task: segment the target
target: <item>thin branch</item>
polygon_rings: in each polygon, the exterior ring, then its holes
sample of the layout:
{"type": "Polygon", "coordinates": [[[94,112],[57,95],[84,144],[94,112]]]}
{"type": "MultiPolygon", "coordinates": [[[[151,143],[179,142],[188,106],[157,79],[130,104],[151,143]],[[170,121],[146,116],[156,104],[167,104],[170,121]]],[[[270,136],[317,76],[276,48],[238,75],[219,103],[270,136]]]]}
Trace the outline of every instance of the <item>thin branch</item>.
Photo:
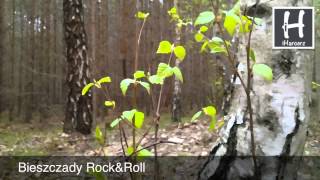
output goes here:
{"type": "Polygon", "coordinates": [[[250,63],[250,55],[251,43],[252,33],[254,25],[254,21],[257,11],[257,7],[259,3],[259,0],[257,0],[255,5],[256,5],[252,21],[249,33],[248,40],[246,48],[247,54],[247,69],[248,73],[247,78],[247,91],[250,93],[247,93],[247,104],[249,111],[250,128],[251,140],[251,148],[253,159],[255,174],[256,176],[257,174],[257,163],[256,156],[255,152],[256,148],[254,133],[253,113],[252,107],[252,103],[250,94],[252,77],[252,71],[250,63]]]}

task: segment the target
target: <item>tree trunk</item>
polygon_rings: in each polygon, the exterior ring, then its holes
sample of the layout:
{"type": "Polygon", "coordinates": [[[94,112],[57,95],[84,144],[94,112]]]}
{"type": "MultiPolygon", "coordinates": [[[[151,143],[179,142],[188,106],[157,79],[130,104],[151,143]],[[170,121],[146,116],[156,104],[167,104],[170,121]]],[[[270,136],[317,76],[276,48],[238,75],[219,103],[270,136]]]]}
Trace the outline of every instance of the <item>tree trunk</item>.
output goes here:
{"type": "MultiPolygon", "coordinates": [[[[306,137],[309,118],[310,89],[311,85],[313,53],[312,51],[286,50],[272,50],[270,38],[272,34],[270,23],[265,23],[264,27],[254,31],[252,38],[252,47],[255,51],[257,56],[257,63],[265,63],[272,67],[274,76],[272,83],[268,83],[258,77],[255,76],[253,80],[253,93],[251,94],[253,111],[255,145],[256,143],[257,167],[258,177],[254,177],[254,171],[251,153],[249,122],[246,103],[247,99],[242,85],[234,84],[234,88],[233,98],[225,119],[226,123],[220,132],[220,137],[218,141],[211,151],[209,159],[203,167],[199,174],[199,179],[228,179],[232,180],[243,179],[296,179],[300,156],[302,155],[306,137]]],[[[258,6],[263,11],[258,11],[258,15],[264,17],[265,22],[271,22],[271,6],[308,6],[300,1],[286,0],[279,2],[264,0],[258,6]]],[[[245,61],[246,57],[245,47],[240,47],[238,58],[240,62],[240,67],[246,67],[245,61]]],[[[256,2],[252,1],[248,5],[248,7],[252,6],[256,2]]],[[[246,43],[246,38],[241,41],[246,43]]],[[[245,74],[245,70],[239,74],[245,74]]]]}
{"type": "MultiPolygon", "coordinates": [[[[172,121],[176,122],[180,122],[181,120],[182,111],[181,100],[181,83],[179,79],[175,77],[174,81],[174,85],[172,103],[172,121]]],[[[180,43],[181,39],[181,28],[180,28],[176,26],[175,31],[176,40],[175,43],[178,44],[180,43]]],[[[180,62],[177,58],[175,61],[175,67],[181,68],[180,67],[180,62]]],[[[176,0],[174,2],[174,7],[178,8],[178,1],[176,0]]]]}
{"type": "Polygon", "coordinates": [[[85,30],[84,26],[83,13],[83,7],[82,0],[63,0],[64,24],[64,32],[66,45],[67,71],[67,83],[69,90],[67,98],[67,105],[65,118],[64,125],[64,132],[70,133],[75,130],[79,132],[84,134],[88,134],[91,132],[92,118],[92,93],[90,92],[85,96],[81,96],[81,91],[84,86],[89,83],[90,74],[89,67],[89,59],[87,55],[87,39],[85,30]]]}
{"type": "MultiPolygon", "coordinates": [[[[4,44],[3,40],[4,38],[3,36],[5,27],[5,18],[4,14],[5,6],[5,1],[0,1],[0,52],[1,56],[0,57],[0,65],[1,63],[0,70],[0,86],[3,87],[3,81],[2,83],[3,77],[2,77],[3,75],[2,73],[3,69],[3,65],[2,67],[4,60],[4,44]]],[[[4,108],[3,105],[3,93],[1,89],[0,92],[0,113],[2,112],[4,108]]]]}
{"type": "Polygon", "coordinates": [[[15,0],[13,0],[12,3],[12,24],[11,35],[11,54],[10,58],[11,62],[10,81],[11,79],[10,88],[11,92],[13,92],[11,95],[10,99],[9,116],[9,121],[12,121],[14,118],[15,101],[17,93],[16,94],[15,84],[15,80],[14,76],[15,70],[15,38],[16,22],[15,24],[16,18],[15,16],[16,12],[16,4],[15,0]]]}

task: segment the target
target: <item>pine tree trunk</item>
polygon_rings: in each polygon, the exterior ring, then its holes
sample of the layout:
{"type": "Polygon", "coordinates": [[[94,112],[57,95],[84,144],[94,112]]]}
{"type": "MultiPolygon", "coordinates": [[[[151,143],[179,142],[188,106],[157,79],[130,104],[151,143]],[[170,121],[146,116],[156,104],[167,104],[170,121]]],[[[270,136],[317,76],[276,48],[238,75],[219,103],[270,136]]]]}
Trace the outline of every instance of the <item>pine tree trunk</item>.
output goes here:
{"type": "MultiPolygon", "coordinates": [[[[0,65],[1,63],[0,70],[0,87],[4,87],[2,86],[3,82],[2,83],[3,78],[2,76],[3,67],[2,65],[4,61],[4,44],[3,40],[4,38],[3,36],[4,32],[5,20],[4,13],[5,1],[0,1],[0,55],[1,53],[0,60],[0,65]]],[[[0,92],[0,113],[2,112],[4,107],[3,106],[3,93],[1,89],[0,92]]]]}
{"type": "Polygon", "coordinates": [[[64,132],[70,133],[75,130],[79,132],[84,134],[88,134],[91,132],[92,118],[92,93],[90,92],[85,96],[81,96],[81,91],[84,86],[90,82],[89,60],[87,54],[87,38],[84,26],[83,13],[83,7],[82,0],[63,0],[64,24],[64,31],[65,35],[67,64],[67,83],[69,90],[67,98],[67,103],[66,114],[64,124],[64,132]]]}
{"type": "MultiPolygon", "coordinates": [[[[253,177],[254,172],[253,163],[251,157],[251,149],[249,123],[246,102],[247,98],[243,89],[240,84],[235,84],[234,88],[233,98],[225,119],[226,123],[220,132],[220,137],[218,141],[211,151],[209,159],[202,169],[199,174],[199,179],[224,179],[228,180],[253,179],[295,179],[297,176],[297,171],[299,167],[299,156],[302,155],[306,137],[310,111],[309,107],[311,91],[310,90],[311,85],[313,53],[312,51],[286,50],[272,50],[272,43],[270,39],[272,35],[271,25],[265,23],[265,29],[255,30],[252,37],[252,47],[256,53],[257,63],[265,63],[272,67],[274,76],[272,83],[268,83],[258,77],[255,76],[253,80],[253,89],[254,93],[251,94],[253,111],[254,129],[255,140],[258,169],[258,177],[253,177]],[[242,156],[249,156],[249,158],[238,158],[242,156]]],[[[263,0],[259,6],[262,11],[258,11],[259,15],[264,16],[266,22],[271,22],[271,6],[306,6],[312,4],[303,4],[294,0],[272,1],[263,0]]],[[[240,47],[238,58],[243,67],[246,67],[245,61],[246,55],[244,47],[240,47]]],[[[253,5],[256,1],[251,1],[248,6],[253,5]]],[[[243,42],[247,42],[244,38],[243,42]]],[[[246,70],[242,72],[245,74],[246,70]]]]}

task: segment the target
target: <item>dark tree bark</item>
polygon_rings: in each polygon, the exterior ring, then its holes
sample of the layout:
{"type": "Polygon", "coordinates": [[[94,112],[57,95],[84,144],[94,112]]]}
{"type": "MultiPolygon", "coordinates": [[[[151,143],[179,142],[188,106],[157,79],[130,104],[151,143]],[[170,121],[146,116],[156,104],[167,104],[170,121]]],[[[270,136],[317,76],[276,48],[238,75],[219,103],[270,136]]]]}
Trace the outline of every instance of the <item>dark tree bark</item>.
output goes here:
{"type": "MultiPolygon", "coordinates": [[[[4,13],[5,1],[0,1],[0,54],[1,54],[0,58],[0,62],[1,66],[0,67],[0,86],[3,87],[2,84],[2,71],[4,55],[4,45],[3,41],[4,37],[2,37],[4,33],[4,29],[5,23],[4,13]]],[[[3,93],[0,89],[0,114],[3,110],[3,101],[2,99],[3,93]]]]}
{"type": "MultiPolygon", "coordinates": [[[[271,33],[271,26],[267,24],[271,18],[271,12],[272,6],[307,6],[306,1],[283,0],[281,3],[267,0],[262,0],[258,7],[263,11],[258,11],[260,17],[264,17],[265,23],[265,28],[258,29],[253,32],[251,47],[255,50],[257,63],[264,63],[270,65],[273,69],[274,78],[271,84],[258,77],[254,76],[253,81],[253,93],[251,93],[253,112],[253,119],[257,161],[256,175],[254,169],[251,153],[251,148],[249,118],[246,95],[242,86],[236,83],[234,87],[233,97],[225,117],[226,125],[221,131],[219,140],[213,148],[207,162],[204,166],[199,175],[199,179],[220,179],[229,180],[252,179],[256,180],[261,179],[277,179],[286,180],[297,179],[299,166],[302,161],[301,157],[304,147],[310,115],[310,107],[311,83],[313,51],[285,50],[272,50],[271,33]]],[[[240,66],[246,67],[246,55],[245,48],[240,43],[238,57],[240,66]]],[[[248,7],[252,7],[255,1],[248,1],[248,7]]],[[[241,70],[241,75],[246,76],[246,70],[241,70]]],[[[246,42],[246,39],[241,40],[246,42]]]]}
{"type": "Polygon", "coordinates": [[[84,26],[83,13],[83,7],[82,0],[63,0],[64,24],[64,32],[66,45],[67,71],[67,83],[69,90],[67,98],[67,105],[64,124],[64,132],[69,133],[75,130],[79,132],[84,134],[88,134],[91,132],[92,120],[92,93],[90,92],[85,96],[81,96],[81,91],[84,86],[89,83],[90,76],[89,65],[89,59],[87,55],[87,37],[84,26]]]}
{"type": "Polygon", "coordinates": [[[16,11],[16,4],[15,0],[13,0],[12,3],[12,22],[11,27],[12,25],[11,34],[11,54],[10,58],[11,64],[10,70],[11,68],[10,75],[10,81],[11,79],[10,88],[12,93],[13,91],[13,94],[11,94],[9,109],[9,119],[11,122],[14,118],[15,101],[16,95],[17,97],[15,86],[15,81],[14,77],[15,69],[15,35],[16,25],[15,21],[16,21],[15,15],[16,11]]]}

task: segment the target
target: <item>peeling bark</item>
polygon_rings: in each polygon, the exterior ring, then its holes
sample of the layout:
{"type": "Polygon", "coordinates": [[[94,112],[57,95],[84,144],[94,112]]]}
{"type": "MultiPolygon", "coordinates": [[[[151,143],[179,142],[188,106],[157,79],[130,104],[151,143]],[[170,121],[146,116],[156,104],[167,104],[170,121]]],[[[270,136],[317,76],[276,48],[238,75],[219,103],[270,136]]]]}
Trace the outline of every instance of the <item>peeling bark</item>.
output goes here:
{"type": "MultiPolygon", "coordinates": [[[[313,52],[305,50],[301,51],[295,50],[272,50],[272,42],[270,41],[272,24],[270,10],[275,6],[307,6],[306,1],[301,1],[285,0],[278,2],[263,0],[258,7],[259,11],[258,15],[263,18],[265,22],[262,27],[253,32],[252,41],[252,47],[255,51],[257,56],[257,63],[264,63],[272,67],[274,72],[274,78],[271,84],[258,77],[254,77],[253,82],[253,92],[251,93],[253,112],[255,141],[256,145],[256,152],[258,164],[258,177],[254,177],[254,172],[251,154],[249,123],[249,117],[246,105],[246,94],[240,84],[235,83],[234,88],[233,97],[230,108],[225,116],[226,124],[220,132],[220,137],[213,149],[207,162],[199,174],[199,179],[228,179],[232,180],[243,179],[296,179],[299,166],[300,157],[303,153],[309,119],[309,107],[311,91],[310,89],[311,85],[313,52]]],[[[238,69],[245,79],[247,71],[245,61],[246,57],[245,46],[246,39],[242,39],[242,44],[238,45],[240,50],[238,54],[240,64],[238,69]]],[[[248,7],[252,7],[255,1],[248,1],[248,7]]]]}
{"type": "Polygon", "coordinates": [[[67,71],[67,84],[69,88],[69,92],[67,98],[67,102],[66,115],[64,123],[64,132],[70,133],[75,130],[79,132],[84,134],[88,134],[91,132],[92,118],[92,93],[90,92],[85,96],[81,96],[81,91],[84,86],[89,83],[90,74],[89,67],[89,59],[87,55],[87,38],[84,26],[83,11],[83,7],[82,0],[63,0],[64,24],[64,29],[65,35],[68,70],[67,71]]]}

